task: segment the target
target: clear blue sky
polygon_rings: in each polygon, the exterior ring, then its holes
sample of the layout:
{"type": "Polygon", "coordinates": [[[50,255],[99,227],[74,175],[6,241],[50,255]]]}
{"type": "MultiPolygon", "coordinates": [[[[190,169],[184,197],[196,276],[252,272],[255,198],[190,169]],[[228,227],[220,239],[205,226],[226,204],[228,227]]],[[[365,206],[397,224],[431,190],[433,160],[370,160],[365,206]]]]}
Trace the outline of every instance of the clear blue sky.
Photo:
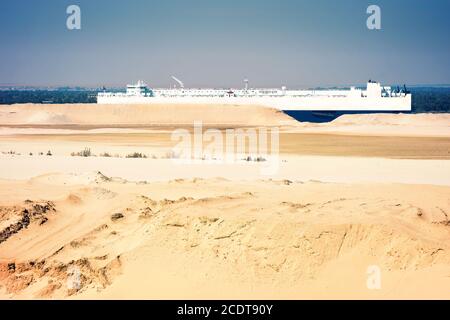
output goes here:
{"type": "Polygon", "coordinates": [[[153,86],[167,86],[171,83],[170,75],[175,75],[183,80],[187,86],[242,87],[242,79],[248,77],[252,86],[271,86],[306,87],[313,86],[361,84],[370,78],[390,84],[450,84],[450,0],[341,0],[337,1],[313,0],[230,0],[226,1],[210,0],[70,0],[17,0],[0,2],[0,84],[43,85],[121,86],[138,79],[143,79],[153,86]],[[66,27],[66,7],[71,4],[80,5],[82,13],[82,30],[69,32],[66,27]],[[366,10],[369,4],[378,4],[382,11],[382,31],[371,31],[366,28],[366,10]]]}

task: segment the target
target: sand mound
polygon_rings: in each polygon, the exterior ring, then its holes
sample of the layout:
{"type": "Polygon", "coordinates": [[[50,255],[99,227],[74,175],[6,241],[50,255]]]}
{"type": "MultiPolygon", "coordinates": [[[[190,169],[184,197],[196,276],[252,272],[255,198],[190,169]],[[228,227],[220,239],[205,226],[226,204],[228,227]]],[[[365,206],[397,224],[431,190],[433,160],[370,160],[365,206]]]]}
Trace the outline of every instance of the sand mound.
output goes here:
{"type": "Polygon", "coordinates": [[[30,179],[30,182],[40,184],[46,184],[59,185],[63,184],[68,185],[80,185],[97,184],[105,182],[124,182],[125,180],[118,178],[111,178],[106,176],[98,170],[94,172],[74,173],[59,174],[61,173],[51,173],[40,175],[36,177],[30,179]]]}
{"type": "Polygon", "coordinates": [[[307,133],[324,133],[354,135],[377,136],[419,136],[424,137],[428,136],[439,137],[450,137],[450,114],[385,114],[382,113],[378,114],[353,114],[343,115],[332,121],[327,123],[310,123],[306,122],[300,123],[297,128],[291,130],[307,133]]]}
{"type": "MultiPolygon", "coordinates": [[[[0,245],[0,291],[11,297],[65,298],[70,296],[120,298],[200,298],[300,298],[318,292],[327,297],[365,297],[373,294],[364,286],[367,266],[376,265],[383,271],[383,289],[377,292],[377,297],[388,298],[401,289],[409,296],[418,297],[434,291],[448,298],[448,293],[437,289],[449,285],[448,275],[450,262],[448,187],[393,185],[356,185],[267,181],[237,183],[218,179],[189,180],[143,184],[104,180],[81,187],[74,185],[63,196],[57,191],[58,200],[38,204],[45,207],[48,203],[49,210],[38,210],[49,217],[45,224],[30,223],[18,233],[10,234],[0,245]],[[418,274],[426,274],[427,283],[420,282],[418,274]]],[[[1,221],[11,225],[14,219],[22,219],[24,207],[36,207],[37,202],[29,202],[2,208],[1,221]]],[[[35,180],[26,192],[38,196],[44,185],[35,180]]]]}
{"type": "Polygon", "coordinates": [[[346,124],[369,125],[375,126],[380,125],[400,126],[404,125],[411,126],[428,126],[433,125],[446,127],[450,126],[450,114],[434,114],[430,113],[428,114],[365,114],[343,115],[331,122],[331,124],[340,125],[346,124]]]}
{"type": "Polygon", "coordinates": [[[450,114],[378,114],[344,115],[329,123],[320,124],[297,121],[279,110],[255,106],[209,105],[181,105],[177,104],[153,105],[118,105],[72,104],[52,105],[38,104],[0,106],[0,126],[20,125],[35,126],[54,126],[54,128],[8,128],[0,130],[2,135],[39,133],[46,134],[59,132],[63,134],[78,133],[71,130],[58,128],[58,126],[68,126],[75,128],[79,126],[100,127],[88,133],[104,133],[122,132],[133,133],[133,127],[153,127],[158,127],[172,130],[175,127],[192,127],[195,122],[202,122],[203,126],[222,128],[270,126],[277,126],[283,130],[310,133],[325,133],[363,135],[420,136],[450,136],[450,114]]]}
{"type": "Polygon", "coordinates": [[[170,126],[193,125],[194,121],[202,121],[204,125],[221,127],[230,125],[241,126],[296,125],[296,121],[283,113],[274,109],[252,106],[208,105],[116,105],[76,104],[51,105],[39,104],[1,106],[0,125],[19,125],[23,124],[46,125],[93,125],[103,126],[126,125],[143,125],[170,126]]]}

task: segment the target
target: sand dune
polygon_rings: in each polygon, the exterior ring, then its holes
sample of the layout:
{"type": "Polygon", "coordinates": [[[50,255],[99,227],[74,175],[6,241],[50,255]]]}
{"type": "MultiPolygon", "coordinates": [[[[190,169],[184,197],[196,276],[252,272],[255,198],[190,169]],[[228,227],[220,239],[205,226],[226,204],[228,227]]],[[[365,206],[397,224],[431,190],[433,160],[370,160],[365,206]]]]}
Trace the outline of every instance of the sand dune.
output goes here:
{"type": "Polygon", "coordinates": [[[398,126],[402,125],[413,126],[429,126],[432,124],[438,126],[449,126],[450,120],[450,114],[443,114],[424,113],[420,114],[369,114],[343,115],[332,122],[332,124],[348,124],[371,125],[375,126],[384,125],[394,125],[398,126]]]}
{"type": "Polygon", "coordinates": [[[110,105],[84,104],[71,104],[53,105],[26,104],[20,105],[1,106],[0,111],[0,125],[84,125],[113,127],[117,125],[156,126],[192,125],[196,121],[202,121],[205,126],[225,126],[229,125],[250,126],[263,126],[274,125],[283,126],[296,125],[296,121],[283,113],[274,109],[265,108],[254,106],[210,105],[110,105]]]}
{"type": "Polygon", "coordinates": [[[51,175],[26,181],[0,182],[1,200],[12,186],[18,191],[1,207],[2,220],[0,243],[0,284],[3,297],[32,298],[301,298],[308,297],[347,298],[449,298],[450,273],[449,220],[450,208],[449,187],[361,184],[292,183],[288,181],[266,181],[234,183],[225,179],[183,180],[146,184],[138,184],[109,178],[99,173],[83,176],[76,180],[66,176],[51,175]],[[367,289],[367,268],[372,265],[380,266],[382,278],[381,290],[367,289]],[[28,225],[6,236],[5,230],[23,220],[25,210],[30,217],[28,225]],[[68,281],[73,281],[74,273],[79,275],[79,286],[68,287],[68,281]],[[429,280],[417,282],[417,277],[429,280]]]}
{"type": "MultiPolygon", "coordinates": [[[[344,115],[329,123],[317,124],[304,122],[300,123],[282,112],[274,109],[256,106],[208,105],[180,105],[176,104],[154,105],[134,105],[54,104],[18,104],[0,107],[0,125],[7,126],[37,127],[53,130],[53,133],[68,134],[74,133],[70,129],[103,128],[103,132],[117,132],[119,127],[122,133],[131,132],[136,132],[136,128],[157,128],[192,127],[195,121],[201,121],[205,127],[223,128],[245,126],[255,127],[262,126],[276,126],[285,131],[307,133],[390,136],[419,136],[450,137],[450,114],[384,114],[344,115]]],[[[28,132],[39,133],[37,129],[21,130],[3,129],[0,134],[23,134],[28,132]]]]}
{"type": "Polygon", "coordinates": [[[450,114],[425,114],[365,114],[343,115],[331,122],[319,124],[307,123],[299,124],[300,128],[292,129],[297,132],[312,133],[319,133],[373,136],[410,136],[423,137],[427,136],[442,137],[450,137],[450,114]]]}
{"type": "Polygon", "coordinates": [[[185,179],[222,177],[233,181],[271,179],[299,181],[317,180],[325,182],[348,183],[394,183],[439,185],[450,186],[450,160],[394,159],[333,156],[281,156],[278,161],[274,160],[260,163],[241,160],[229,164],[225,163],[201,161],[191,164],[178,163],[173,159],[137,159],[106,157],[38,156],[18,155],[0,155],[0,179],[23,180],[39,175],[45,175],[49,173],[65,173],[77,180],[86,173],[100,170],[109,176],[118,177],[137,182],[142,181],[154,182],[171,180],[181,178],[185,179]],[[75,178],[70,174],[76,174],[75,178]]]}
{"type": "Polygon", "coordinates": [[[227,298],[244,299],[281,298],[432,299],[450,299],[450,161],[450,123],[448,115],[389,115],[345,116],[327,124],[299,123],[275,110],[245,106],[174,106],[15,105],[0,107],[0,299],[37,298],[145,298],[150,299],[227,298]],[[179,164],[167,153],[174,145],[169,136],[175,127],[192,127],[193,121],[201,120],[206,127],[228,128],[270,126],[281,127],[277,170],[266,176],[260,168],[272,164],[270,157],[261,162],[241,157],[231,164],[201,160],[193,164],[179,164]],[[377,287],[371,286],[373,270],[378,270],[377,287]],[[86,148],[93,152],[90,157],[76,156],[86,148]],[[136,152],[146,154],[147,158],[126,158],[136,152]]]}

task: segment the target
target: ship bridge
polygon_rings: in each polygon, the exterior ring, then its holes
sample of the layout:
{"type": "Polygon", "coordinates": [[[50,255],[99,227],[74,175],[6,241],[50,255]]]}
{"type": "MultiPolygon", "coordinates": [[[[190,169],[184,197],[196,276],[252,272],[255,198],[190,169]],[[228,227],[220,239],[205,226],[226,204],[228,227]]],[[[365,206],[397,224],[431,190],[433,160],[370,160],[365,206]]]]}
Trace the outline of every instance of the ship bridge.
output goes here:
{"type": "Polygon", "coordinates": [[[126,95],[133,96],[146,96],[150,97],[154,96],[153,92],[147,85],[144,81],[139,80],[136,84],[131,84],[127,85],[126,95]]]}

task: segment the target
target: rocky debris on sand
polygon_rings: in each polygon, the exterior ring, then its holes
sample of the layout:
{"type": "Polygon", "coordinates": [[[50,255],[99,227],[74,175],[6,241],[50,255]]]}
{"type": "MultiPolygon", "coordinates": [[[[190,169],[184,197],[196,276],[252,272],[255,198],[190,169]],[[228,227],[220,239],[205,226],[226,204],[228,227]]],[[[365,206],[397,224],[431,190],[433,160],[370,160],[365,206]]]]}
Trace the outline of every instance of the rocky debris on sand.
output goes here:
{"type": "Polygon", "coordinates": [[[11,216],[17,216],[18,219],[15,219],[13,223],[12,223],[2,230],[0,232],[0,243],[4,242],[13,235],[17,233],[24,228],[27,228],[31,223],[36,222],[40,225],[45,224],[48,220],[47,216],[49,212],[56,212],[55,207],[53,203],[48,201],[40,203],[36,203],[26,199],[25,203],[25,207],[20,208],[16,206],[12,207],[3,207],[1,211],[6,212],[11,216]]]}
{"type": "Polygon", "coordinates": [[[112,221],[116,221],[124,218],[124,215],[121,213],[115,213],[111,215],[111,219],[112,221]]]}
{"type": "Polygon", "coordinates": [[[90,285],[99,289],[103,289],[112,283],[112,279],[121,273],[121,264],[120,255],[118,255],[111,259],[104,258],[101,266],[91,263],[97,258],[83,258],[67,262],[63,262],[55,260],[48,261],[44,260],[38,261],[32,261],[17,263],[12,262],[6,263],[0,263],[0,278],[2,287],[9,293],[20,293],[34,283],[45,278],[48,283],[37,294],[37,298],[47,298],[52,297],[58,290],[64,296],[70,296],[82,291],[90,285]]]}

